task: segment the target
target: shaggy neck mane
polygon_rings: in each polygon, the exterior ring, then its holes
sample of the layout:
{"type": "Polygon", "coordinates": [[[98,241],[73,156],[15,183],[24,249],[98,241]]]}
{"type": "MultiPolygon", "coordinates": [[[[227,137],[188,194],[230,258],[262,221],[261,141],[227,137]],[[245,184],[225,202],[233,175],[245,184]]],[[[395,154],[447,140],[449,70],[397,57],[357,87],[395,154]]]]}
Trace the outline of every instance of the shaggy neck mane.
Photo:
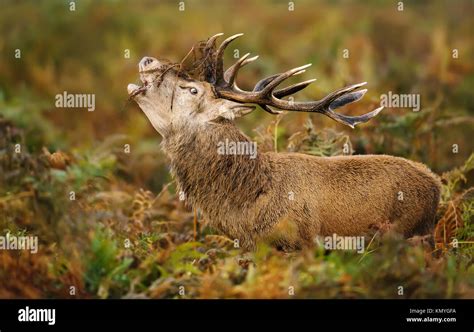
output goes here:
{"type": "MultiPolygon", "coordinates": [[[[186,196],[186,201],[203,209],[208,213],[217,214],[221,211],[247,208],[256,201],[259,196],[269,189],[271,176],[270,166],[264,155],[257,154],[255,159],[251,159],[249,155],[224,155],[218,154],[219,143],[226,142],[251,142],[231,121],[221,120],[205,130],[196,130],[193,134],[184,135],[176,133],[165,139],[162,144],[163,148],[171,159],[172,172],[177,180],[179,188],[186,196]]],[[[191,131],[179,130],[180,133],[188,133],[191,131]]]]}

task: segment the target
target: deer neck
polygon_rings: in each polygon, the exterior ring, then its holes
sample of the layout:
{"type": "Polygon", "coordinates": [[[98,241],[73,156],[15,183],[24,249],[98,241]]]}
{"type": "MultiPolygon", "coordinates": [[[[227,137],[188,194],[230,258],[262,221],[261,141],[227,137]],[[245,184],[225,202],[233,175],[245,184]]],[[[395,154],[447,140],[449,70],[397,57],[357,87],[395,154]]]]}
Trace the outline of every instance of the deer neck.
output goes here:
{"type": "Polygon", "coordinates": [[[256,144],[250,140],[230,121],[223,120],[220,122],[212,125],[204,130],[196,131],[191,134],[183,135],[180,129],[181,134],[174,134],[164,140],[162,144],[163,149],[169,157],[171,161],[172,172],[178,183],[178,188],[185,197],[186,202],[198,207],[205,212],[214,214],[220,211],[229,211],[233,209],[246,207],[255,202],[259,195],[267,191],[270,181],[271,173],[265,155],[259,155],[256,149],[256,144]],[[252,144],[255,149],[252,154],[252,144]]]}

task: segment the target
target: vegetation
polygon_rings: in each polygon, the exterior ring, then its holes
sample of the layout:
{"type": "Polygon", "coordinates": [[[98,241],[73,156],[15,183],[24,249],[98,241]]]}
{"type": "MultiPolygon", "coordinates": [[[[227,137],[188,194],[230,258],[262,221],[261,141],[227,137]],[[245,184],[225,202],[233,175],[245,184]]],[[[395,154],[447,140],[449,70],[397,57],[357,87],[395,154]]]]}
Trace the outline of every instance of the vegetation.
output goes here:
{"type": "Polygon", "coordinates": [[[295,11],[288,11],[288,2],[261,1],[257,3],[209,1],[209,5],[188,1],[184,13],[173,0],[150,7],[148,2],[80,1],[73,12],[64,2],[7,2],[0,13],[0,204],[0,235],[10,234],[39,236],[39,252],[0,250],[0,298],[421,298],[474,298],[474,192],[473,115],[472,92],[474,83],[472,30],[474,23],[469,17],[473,4],[468,1],[451,5],[442,1],[407,3],[401,13],[392,2],[371,4],[322,2],[316,7],[312,2],[296,1],[295,11]],[[322,156],[377,153],[397,155],[426,163],[443,179],[443,194],[432,239],[421,237],[404,240],[380,227],[374,230],[367,252],[327,251],[320,247],[295,253],[282,253],[262,243],[255,253],[243,253],[231,240],[214,232],[197,212],[199,230],[193,230],[194,210],[180,201],[159,146],[159,138],[137,107],[127,102],[126,85],[137,80],[136,64],[144,54],[178,60],[184,56],[195,41],[219,32],[246,32],[248,37],[236,42],[240,55],[249,51],[262,57],[241,72],[239,84],[247,89],[263,75],[311,62],[315,65],[307,72],[319,80],[299,95],[302,100],[355,82],[368,81],[369,94],[361,101],[344,109],[347,114],[360,114],[376,107],[382,93],[420,93],[422,109],[417,112],[404,108],[387,109],[369,123],[351,131],[319,115],[287,114],[275,117],[260,110],[239,121],[239,125],[258,142],[259,150],[297,151],[322,156]],[[96,94],[96,110],[55,108],[55,95],[65,91],[96,94]],[[453,49],[459,49],[459,58],[452,58],[453,49]],[[344,48],[350,51],[349,59],[342,56],[344,48]],[[14,58],[16,48],[21,50],[21,58],[14,58]]]}

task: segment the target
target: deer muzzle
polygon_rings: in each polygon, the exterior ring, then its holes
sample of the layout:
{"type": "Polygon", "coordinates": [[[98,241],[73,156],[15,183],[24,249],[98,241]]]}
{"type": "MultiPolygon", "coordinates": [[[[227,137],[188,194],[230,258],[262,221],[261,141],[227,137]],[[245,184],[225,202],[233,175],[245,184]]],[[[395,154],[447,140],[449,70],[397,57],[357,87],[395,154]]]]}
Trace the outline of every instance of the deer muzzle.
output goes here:
{"type": "Polygon", "coordinates": [[[131,98],[144,91],[151,82],[153,82],[156,76],[156,72],[161,70],[163,66],[156,58],[146,56],[141,59],[138,65],[140,75],[140,79],[143,84],[141,87],[135,84],[128,84],[127,89],[128,93],[131,98]]]}

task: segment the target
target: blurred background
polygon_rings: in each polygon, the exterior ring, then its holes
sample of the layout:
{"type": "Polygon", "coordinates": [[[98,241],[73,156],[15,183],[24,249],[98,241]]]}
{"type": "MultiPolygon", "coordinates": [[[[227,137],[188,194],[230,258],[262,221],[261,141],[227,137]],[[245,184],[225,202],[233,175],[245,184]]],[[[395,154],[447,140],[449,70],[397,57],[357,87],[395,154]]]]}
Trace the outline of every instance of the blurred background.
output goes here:
{"type": "MultiPolygon", "coordinates": [[[[26,140],[29,146],[36,149],[44,146],[53,151],[60,149],[88,149],[111,135],[125,134],[140,162],[159,163],[164,159],[144,160],[137,154],[160,154],[157,143],[160,139],[136,105],[127,101],[126,85],[138,80],[137,63],[145,55],[166,58],[175,62],[181,60],[195,43],[221,31],[227,35],[242,32],[246,35],[232,44],[226,55],[227,67],[234,62],[234,49],[240,56],[248,52],[260,55],[259,60],[241,72],[238,82],[245,88],[251,88],[260,78],[307,63],[314,63],[300,79],[318,78],[316,82],[295,97],[301,100],[319,98],[344,85],[367,81],[369,91],[362,101],[338,111],[350,114],[361,114],[373,109],[380,103],[380,95],[390,92],[402,94],[417,93],[421,95],[421,111],[416,113],[404,108],[385,109],[379,117],[355,130],[350,130],[320,115],[311,115],[317,130],[330,127],[350,135],[356,153],[387,153],[423,161],[439,172],[460,164],[468,157],[472,150],[474,68],[472,63],[474,48],[472,34],[474,23],[470,16],[473,5],[471,1],[459,1],[454,5],[444,1],[420,1],[404,4],[403,11],[399,11],[398,2],[314,1],[162,1],[82,1],[75,2],[75,11],[70,11],[70,1],[2,1],[0,53],[0,112],[27,130],[26,140]],[[64,91],[71,93],[95,93],[96,112],[55,108],[55,95],[64,91]],[[452,144],[459,144],[459,153],[452,154],[452,144]],[[458,50],[458,59],[452,59],[453,48],[458,50]],[[15,49],[21,50],[21,59],[15,58],[15,49]],[[344,49],[349,50],[349,58],[343,58],[344,49]]],[[[308,114],[289,114],[280,123],[279,136],[288,137],[302,127],[308,114]]],[[[254,129],[273,120],[271,115],[261,111],[239,121],[239,125],[252,137],[254,129]]],[[[155,190],[163,181],[147,178],[143,184],[155,190]]],[[[148,176],[166,176],[151,171],[148,176]]]]}
{"type": "MultiPolygon", "coordinates": [[[[288,114],[278,118],[260,110],[238,120],[238,126],[249,136],[259,141],[261,150],[300,151],[321,155],[340,154],[343,143],[350,142],[355,154],[390,154],[424,162],[438,174],[462,166],[473,151],[474,103],[473,95],[474,79],[473,1],[404,1],[402,11],[398,1],[197,1],[191,0],[181,1],[16,1],[0,0],[0,146],[2,153],[2,171],[0,193],[1,227],[13,231],[26,229],[40,235],[44,244],[62,248],[66,273],[55,270],[53,281],[84,283],[89,294],[97,294],[105,279],[109,286],[116,265],[130,268],[119,255],[128,255],[106,249],[114,246],[111,239],[95,229],[97,223],[121,225],[134,220],[131,227],[137,227],[136,240],[142,239],[144,214],[156,201],[146,189],[157,195],[170,180],[166,159],[159,147],[160,138],[135,104],[128,101],[127,84],[138,82],[137,63],[146,55],[179,62],[195,43],[219,32],[228,36],[241,32],[246,35],[232,44],[226,54],[226,66],[230,66],[238,57],[248,52],[261,57],[239,73],[239,86],[249,89],[263,77],[308,63],[314,64],[298,80],[317,78],[316,82],[295,96],[299,100],[318,99],[342,86],[367,81],[369,90],[364,99],[337,111],[355,116],[378,108],[381,94],[420,94],[422,110],[415,112],[408,108],[387,108],[371,121],[352,130],[318,114],[288,114]],[[55,96],[64,92],[95,94],[96,110],[55,108],[55,96]],[[25,148],[22,157],[8,153],[6,147],[19,142],[25,148]],[[84,247],[92,251],[91,257],[102,257],[100,261],[78,259],[84,247]],[[72,187],[80,204],[72,205],[66,196],[72,187]],[[131,154],[124,153],[124,144],[130,144],[131,154]],[[77,265],[66,264],[72,257],[77,257],[77,265]],[[454,143],[459,149],[453,152],[454,143]]],[[[171,196],[164,197],[157,211],[164,218],[189,222],[193,216],[171,196]]],[[[42,291],[48,280],[39,280],[29,293],[21,287],[5,286],[0,296],[49,296],[42,291]]],[[[452,189],[471,176],[471,166],[464,166],[452,189]]],[[[4,255],[4,264],[16,264],[4,255]]],[[[152,269],[147,271],[156,277],[160,274],[152,269]]],[[[117,294],[127,293],[124,286],[117,294]]],[[[51,289],[48,294],[60,295],[51,289]]]]}

